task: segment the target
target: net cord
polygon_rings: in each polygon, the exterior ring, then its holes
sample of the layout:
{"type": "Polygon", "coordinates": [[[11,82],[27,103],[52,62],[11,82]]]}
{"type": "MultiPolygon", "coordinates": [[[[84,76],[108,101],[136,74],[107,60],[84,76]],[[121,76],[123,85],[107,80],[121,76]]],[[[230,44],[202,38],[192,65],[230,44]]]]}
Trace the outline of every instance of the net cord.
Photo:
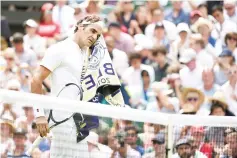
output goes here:
{"type": "Polygon", "coordinates": [[[121,107],[117,107],[95,103],[73,100],[63,98],[59,98],[51,96],[47,96],[30,93],[13,91],[4,89],[0,89],[0,103],[6,103],[13,104],[17,106],[29,106],[47,109],[54,109],[67,111],[72,112],[76,112],[91,115],[103,117],[107,117],[117,119],[151,123],[164,125],[168,125],[171,123],[174,125],[185,126],[183,125],[192,126],[205,126],[226,127],[237,127],[237,117],[221,116],[204,116],[188,115],[172,114],[168,114],[157,112],[153,112],[147,111],[128,108],[125,109],[121,107]]]}

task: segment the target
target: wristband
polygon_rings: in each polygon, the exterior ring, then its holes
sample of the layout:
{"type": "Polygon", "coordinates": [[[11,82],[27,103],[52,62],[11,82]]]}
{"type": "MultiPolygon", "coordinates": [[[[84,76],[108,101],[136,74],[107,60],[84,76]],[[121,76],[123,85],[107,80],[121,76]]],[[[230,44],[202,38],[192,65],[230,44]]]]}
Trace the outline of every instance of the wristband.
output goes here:
{"type": "Polygon", "coordinates": [[[44,111],[44,110],[40,108],[36,108],[35,111],[36,119],[38,117],[45,116],[44,111]]]}

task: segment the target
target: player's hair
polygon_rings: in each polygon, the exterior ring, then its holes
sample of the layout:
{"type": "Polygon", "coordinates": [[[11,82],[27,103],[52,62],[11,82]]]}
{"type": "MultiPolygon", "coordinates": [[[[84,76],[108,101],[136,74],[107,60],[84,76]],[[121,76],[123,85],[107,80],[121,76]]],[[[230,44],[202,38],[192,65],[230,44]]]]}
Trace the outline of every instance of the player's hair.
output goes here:
{"type": "MultiPolygon", "coordinates": [[[[99,16],[95,15],[89,15],[85,17],[78,21],[76,25],[76,28],[74,29],[74,33],[76,33],[78,29],[78,25],[83,24],[81,23],[86,22],[95,23],[101,20],[99,16]]],[[[82,25],[85,27],[89,25],[87,24],[82,25]]]]}

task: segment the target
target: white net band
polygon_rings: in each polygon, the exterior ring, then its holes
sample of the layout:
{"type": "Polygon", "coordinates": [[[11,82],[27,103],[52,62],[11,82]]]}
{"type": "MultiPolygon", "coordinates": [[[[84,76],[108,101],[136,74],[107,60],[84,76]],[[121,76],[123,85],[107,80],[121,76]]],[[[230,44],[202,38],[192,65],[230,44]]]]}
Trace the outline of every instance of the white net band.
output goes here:
{"type": "Polygon", "coordinates": [[[217,116],[199,116],[172,114],[167,114],[156,112],[143,111],[134,109],[126,108],[126,109],[118,107],[106,106],[101,106],[97,103],[98,104],[88,102],[78,101],[61,98],[54,97],[50,96],[46,96],[28,93],[5,90],[1,89],[0,92],[0,101],[5,103],[16,104],[20,106],[31,105],[34,107],[37,107],[49,109],[54,109],[66,111],[70,112],[72,111],[84,114],[90,115],[94,115],[103,117],[107,117],[117,119],[128,120],[140,122],[144,122],[165,125],[178,125],[183,126],[181,125],[192,126],[205,126],[226,127],[237,127],[237,117],[231,117],[223,116],[225,117],[217,116]]]}

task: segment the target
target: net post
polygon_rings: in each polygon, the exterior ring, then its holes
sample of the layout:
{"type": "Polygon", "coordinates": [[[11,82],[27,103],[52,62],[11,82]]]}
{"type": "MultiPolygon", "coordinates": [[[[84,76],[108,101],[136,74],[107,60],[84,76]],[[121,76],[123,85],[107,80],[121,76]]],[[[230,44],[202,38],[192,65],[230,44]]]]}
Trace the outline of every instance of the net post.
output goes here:
{"type": "Polygon", "coordinates": [[[171,117],[169,119],[168,127],[167,131],[168,129],[168,134],[167,145],[168,153],[167,154],[167,158],[171,158],[173,154],[173,121],[171,117]]]}

